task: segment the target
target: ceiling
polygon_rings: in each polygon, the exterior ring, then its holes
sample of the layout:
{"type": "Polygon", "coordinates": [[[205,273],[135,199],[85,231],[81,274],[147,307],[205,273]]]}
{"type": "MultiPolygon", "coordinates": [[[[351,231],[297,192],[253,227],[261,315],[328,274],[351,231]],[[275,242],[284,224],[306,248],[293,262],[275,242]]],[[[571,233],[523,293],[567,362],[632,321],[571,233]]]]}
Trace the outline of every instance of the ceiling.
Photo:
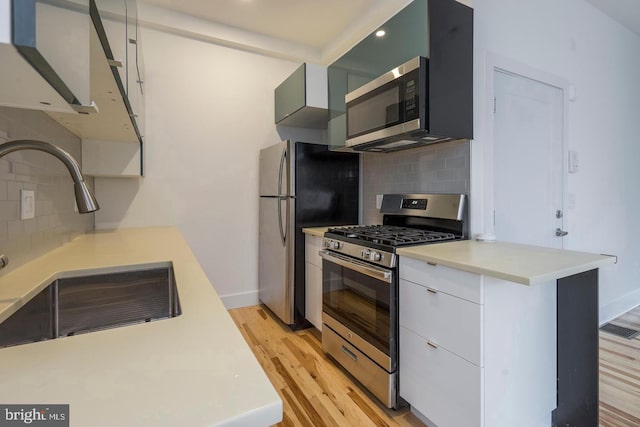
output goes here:
{"type": "Polygon", "coordinates": [[[276,41],[297,45],[309,50],[321,52],[333,49],[341,39],[354,39],[354,33],[358,33],[356,42],[403,8],[410,0],[217,0],[213,3],[209,0],[141,0],[148,5],[177,12],[248,33],[263,36],[276,41]]]}
{"type": "MultiPolygon", "coordinates": [[[[270,54],[321,63],[330,63],[405,6],[412,0],[217,0],[213,3],[209,0],[140,0],[145,4],[157,9],[178,12],[215,26],[217,33],[210,38],[218,42],[230,41],[230,45],[265,52],[271,50],[270,54]]],[[[591,4],[640,36],[640,0],[585,0],[591,4]]],[[[471,6],[473,0],[457,0],[471,6]]]]}
{"type": "Polygon", "coordinates": [[[619,22],[633,32],[640,36],[640,0],[585,0],[603,12],[619,22]]]}

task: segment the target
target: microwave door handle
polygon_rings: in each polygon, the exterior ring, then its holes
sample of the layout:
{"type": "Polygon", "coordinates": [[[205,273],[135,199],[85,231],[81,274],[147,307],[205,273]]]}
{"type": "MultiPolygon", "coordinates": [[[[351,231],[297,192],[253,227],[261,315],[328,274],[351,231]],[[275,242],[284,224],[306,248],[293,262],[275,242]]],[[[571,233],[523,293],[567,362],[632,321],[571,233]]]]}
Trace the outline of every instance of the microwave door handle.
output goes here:
{"type": "Polygon", "coordinates": [[[320,250],[319,254],[323,259],[341,266],[358,272],[378,280],[391,284],[393,280],[392,271],[364,264],[365,263],[355,262],[345,257],[337,255],[325,250],[320,250]]]}

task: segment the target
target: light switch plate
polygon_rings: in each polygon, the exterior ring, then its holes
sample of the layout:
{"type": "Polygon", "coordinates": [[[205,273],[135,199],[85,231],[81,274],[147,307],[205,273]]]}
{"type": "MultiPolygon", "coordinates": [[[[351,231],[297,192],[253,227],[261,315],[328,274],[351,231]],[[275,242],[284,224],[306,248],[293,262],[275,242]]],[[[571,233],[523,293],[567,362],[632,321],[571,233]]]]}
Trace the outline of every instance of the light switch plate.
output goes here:
{"type": "Polygon", "coordinates": [[[570,150],[568,154],[569,154],[569,159],[568,172],[570,173],[574,173],[578,172],[578,155],[577,151],[570,150]]]}
{"type": "Polygon", "coordinates": [[[35,192],[32,190],[26,190],[22,189],[21,192],[21,213],[20,220],[30,219],[35,217],[35,192]]]}

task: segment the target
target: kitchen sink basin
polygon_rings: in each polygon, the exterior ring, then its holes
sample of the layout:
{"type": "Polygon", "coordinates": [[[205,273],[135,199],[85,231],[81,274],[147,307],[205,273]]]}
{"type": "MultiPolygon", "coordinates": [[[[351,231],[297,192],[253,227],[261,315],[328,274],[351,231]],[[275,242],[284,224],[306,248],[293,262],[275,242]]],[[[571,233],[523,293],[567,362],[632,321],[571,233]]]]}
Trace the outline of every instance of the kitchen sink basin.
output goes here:
{"type": "Polygon", "coordinates": [[[57,279],[6,320],[0,324],[0,347],[4,347],[57,338],[139,323],[175,317],[182,314],[172,266],[156,268],[147,268],[109,273],[57,279]]]}

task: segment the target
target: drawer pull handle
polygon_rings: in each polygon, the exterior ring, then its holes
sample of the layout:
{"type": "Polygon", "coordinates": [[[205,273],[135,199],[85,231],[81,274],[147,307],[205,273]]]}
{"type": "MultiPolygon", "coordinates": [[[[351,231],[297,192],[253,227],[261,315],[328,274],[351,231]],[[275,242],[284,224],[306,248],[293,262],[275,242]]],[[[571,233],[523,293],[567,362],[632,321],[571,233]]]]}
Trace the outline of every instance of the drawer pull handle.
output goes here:
{"type": "Polygon", "coordinates": [[[427,290],[429,293],[436,294],[439,292],[437,290],[429,287],[427,287],[427,290]]]}
{"type": "Polygon", "coordinates": [[[353,360],[356,361],[357,361],[357,355],[355,354],[343,345],[342,347],[342,351],[353,360]]]}
{"type": "Polygon", "coordinates": [[[435,343],[429,340],[428,342],[427,340],[427,344],[433,348],[436,349],[438,348],[438,345],[435,343]]]}
{"type": "Polygon", "coordinates": [[[437,266],[437,264],[432,262],[427,262],[428,265],[436,267],[434,266],[437,266]]]}

